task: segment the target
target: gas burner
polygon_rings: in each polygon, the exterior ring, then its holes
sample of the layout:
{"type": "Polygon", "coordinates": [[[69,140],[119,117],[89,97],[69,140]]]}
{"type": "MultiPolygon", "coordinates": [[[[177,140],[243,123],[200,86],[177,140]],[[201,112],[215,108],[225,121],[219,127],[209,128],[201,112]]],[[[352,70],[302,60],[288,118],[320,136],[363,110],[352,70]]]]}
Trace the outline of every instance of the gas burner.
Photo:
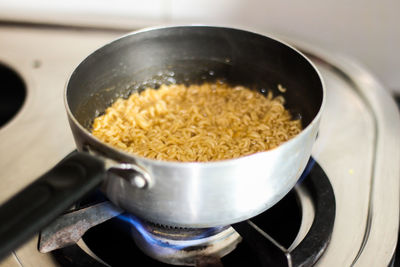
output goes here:
{"type": "Polygon", "coordinates": [[[231,226],[197,229],[193,228],[179,228],[144,222],[134,216],[130,215],[120,217],[132,225],[132,235],[135,242],[139,249],[149,256],[159,261],[170,264],[177,265],[195,265],[205,260],[215,263],[219,262],[219,259],[226,255],[235,249],[237,245],[241,240],[240,236],[231,226]]]}
{"type": "MultiPolygon", "coordinates": [[[[68,240],[62,246],[70,244],[71,240],[66,237],[73,226],[78,224],[82,237],[76,244],[55,250],[51,253],[61,265],[78,266],[82,263],[99,266],[110,266],[133,265],[137,264],[153,266],[179,265],[210,266],[241,266],[245,265],[256,266],[309,266],[314,264],[321,256],[329,243],[335,217],[335,198],[328,178],[322,169],[315,161],[311,159],[298,185],[273,207],[250,220],[238,223],[231,226],[197,229],[181,228],[161,225],[145,221],[131,214],[123,213],[119,210],[112,207],[99,192],[87,198],[80,203],[84,208],[66,214],[43,232],[39,247],[43,248],[45,244],[53,244],[62,237],[61,241],[68,240]],[[303,204],[300,196],[302,192],[307,192],[314,207],[314,218],[310,227],[306,229],[306,235],[301,237],[303,204]],[[101,222],[97,225],[83,230],[82,221],[86,225],[101,222]],[[84,213],[90,214],[85,218],[84,213]]],[[[79,239],[75,236],[75,242],[79,239]]]]}

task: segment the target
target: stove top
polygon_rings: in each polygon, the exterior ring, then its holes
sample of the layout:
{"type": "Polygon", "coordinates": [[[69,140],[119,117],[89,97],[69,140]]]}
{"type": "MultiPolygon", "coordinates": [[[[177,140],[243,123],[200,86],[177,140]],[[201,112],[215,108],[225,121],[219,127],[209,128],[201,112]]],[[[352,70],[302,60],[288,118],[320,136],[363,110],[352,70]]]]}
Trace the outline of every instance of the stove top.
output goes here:
{"type": "MultiPolygon", "coordinates": [[[[315,144],[312,155],[327,175],[332,186],[336,202],[336,215],[330,242],[316,264],[322,266],[386,266],[390,263],[396,246],[399,217],[399,143],[400,121],[396,106],[389,93],[369,72],[352,60],[339,54],[326,51],[290,38],[284,38],[309,56],[319,69],[325,81],[327,90],[325,110],[321,122],[319,136],[315,144]]],[[[49,169],[75,148],[72,136],[69,129],[63,103],[63,89],[68,76],[77,64],[94,49],[123,34],[123,31],[106,31],[89,29],[0,25],[0,63],[15,70],[21,77],[26,87],[26,98],[20,111],[0,129],[0,177],[2,184],[0,188],[0,204],[49,169]]],[[[50,254],[43,254],[37,251],[38,237],[36,236],[2,262],[0,266],[58,266],[57,260],[50,254]]],[[[302,213],[299,231],[289,250],[299,245],[311,227],[316,211],[312,198],[299,187],[296,193],[302,204],[302,213]]]]}

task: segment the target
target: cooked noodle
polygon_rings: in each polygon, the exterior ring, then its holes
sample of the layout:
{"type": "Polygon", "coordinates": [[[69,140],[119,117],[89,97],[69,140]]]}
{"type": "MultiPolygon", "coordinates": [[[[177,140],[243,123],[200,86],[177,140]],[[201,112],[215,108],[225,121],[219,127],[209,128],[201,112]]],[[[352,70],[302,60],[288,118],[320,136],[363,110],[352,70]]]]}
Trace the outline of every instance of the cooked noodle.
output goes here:
{"type": "Polygon", "coordinates": [[[301,120],[292,120],[290,113],[284,107],[284,98],[280,96],[273,97],[270,91],[265,98],[261,93],[241,86],[231,87],[226,84],[217,82],[198,85],[163,85],[157,90],[149,88],[140,93],[134,93],[127,99],[119,99],[100,116],[94,120],[92,134],[104,142],[131,153],[145,157],[160,160],[193,162],[198,161],[203,162],[235,158],[274,148],[298,134],[301,130],[301,120]]]}

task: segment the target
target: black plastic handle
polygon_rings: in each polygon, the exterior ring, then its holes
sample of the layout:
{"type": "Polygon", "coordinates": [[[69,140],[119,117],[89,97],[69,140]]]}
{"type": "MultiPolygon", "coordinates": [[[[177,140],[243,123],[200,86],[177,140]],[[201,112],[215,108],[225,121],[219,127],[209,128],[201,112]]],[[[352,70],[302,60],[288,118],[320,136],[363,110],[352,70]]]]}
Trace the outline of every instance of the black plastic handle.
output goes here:
{"type": "Polygon", "coordinates": [[[104,165],[103,161],[86,153],[74,151],[65,158],[52,169],[26,188],[6,202],[0,208],[0,260],[6,256],[24,242],[50,223],[58,216],[70,207],[86,194],[98,186],[103,180],[105,176],[104,165]]]}

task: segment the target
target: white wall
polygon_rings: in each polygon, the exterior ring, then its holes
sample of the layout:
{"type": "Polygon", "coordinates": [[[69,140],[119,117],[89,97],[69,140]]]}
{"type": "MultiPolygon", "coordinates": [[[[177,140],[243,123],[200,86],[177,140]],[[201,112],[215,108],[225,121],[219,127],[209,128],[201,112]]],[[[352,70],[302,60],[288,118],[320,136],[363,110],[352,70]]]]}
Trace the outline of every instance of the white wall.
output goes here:
{"type": "Polygon", "coordinates": [[[263,1],[253,0],[152,0],[145,1],[131,0],[67,0],[63,1],[45,0],[0,0],[0,20],[23,20],[28,21],[110,26],[137,27],[160,24],[179,23],[199,23],[241,26],[282,34],[313,43],[319,46],[344,53],[355,58],[369,68],[387,87],[400,92],[400,0],[350,0],[346,1],[324,0],[295,1],[297,0],[277,1],[267,0],[263,1]]]}
{"type": "Polygon", "coordinates": [[[326,0],[294,1],[260,1],[252,0],[248,1],[234,0],[216,1],[206,0],[193,2],[181,0],[175,0],[171,13],[173,19],[182,19],[186,21],[204,21],[214,23],[238,24],[249,25],[305,40],[323,47],[342,52],[356,58],[373,72],[390,88],[397,88],[400,92],[400,0],[394,0],[354,0],[344,1],[326,0]]]}

